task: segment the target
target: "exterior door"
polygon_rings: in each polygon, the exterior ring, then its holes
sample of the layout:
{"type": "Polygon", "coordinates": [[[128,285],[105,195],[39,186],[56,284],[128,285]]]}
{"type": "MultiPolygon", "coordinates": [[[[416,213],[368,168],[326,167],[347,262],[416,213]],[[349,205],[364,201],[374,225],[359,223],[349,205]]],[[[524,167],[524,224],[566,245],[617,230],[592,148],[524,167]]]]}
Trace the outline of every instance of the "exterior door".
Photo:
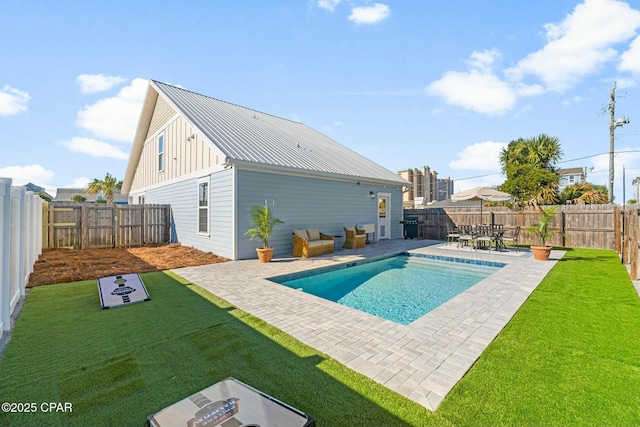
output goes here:
{"type": "Polygon", "coordinates": [[[390,239],[390,199],[391,195],[387,193],[379,193],[378,196],[378,239],[390,239]]]}

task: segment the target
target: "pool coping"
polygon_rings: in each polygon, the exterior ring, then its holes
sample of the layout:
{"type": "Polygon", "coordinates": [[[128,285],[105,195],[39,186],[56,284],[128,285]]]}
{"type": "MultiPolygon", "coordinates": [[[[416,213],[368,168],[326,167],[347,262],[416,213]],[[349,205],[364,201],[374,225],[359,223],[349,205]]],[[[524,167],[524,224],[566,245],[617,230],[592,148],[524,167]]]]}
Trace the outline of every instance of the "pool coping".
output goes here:
{"type": "Polygon", "coordinates": [[[282,330],[304,343],[326,354],[354,370],[432,410],[436,409],[455,385],[473,365],[488,345],[500,332],[564,253],[554,249],[548,262],[535,261],[532,257],[503,257],[499,254],[482,251],[458,251],[454,257],[501,262],[507,264],[495,273],[408,325],[402,325],[269,281],[270,277],[353,261],[401,251],[422,254],[452,256],[451,250],[442,248],[442,242],[424,241],[420,243],[401,240],[376,243],[370,250],[346,251],[311,259],[282,258],[268,264],[261,264],[254,260],[234,261],[197,267],[190,267],[172,270],[177,274],[247,312],[282,330]]]}

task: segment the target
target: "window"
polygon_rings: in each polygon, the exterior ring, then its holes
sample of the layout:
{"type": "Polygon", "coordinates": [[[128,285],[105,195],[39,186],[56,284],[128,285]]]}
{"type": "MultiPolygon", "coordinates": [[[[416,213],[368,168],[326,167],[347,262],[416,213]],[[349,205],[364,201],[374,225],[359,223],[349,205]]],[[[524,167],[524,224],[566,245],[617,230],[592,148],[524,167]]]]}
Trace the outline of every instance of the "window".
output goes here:
{"type": "Polygon", "coordinates": [[[208,185],[209,177],[198,179],[198,234],[209,235],[209,198],[208,185]]]}
{"type": "Polygon", "coordinates": [[[138,204],[140,205],[144,205],[145,203],[145,196],[143,195],[139,195],[138,198],[138,204]]]}
{"type": "Polygon", "coordinates": [[[158,170],[159,172],[163,172],[164,168],[164,139],[163,135],[160,135],[158,141],[158,170]]]}

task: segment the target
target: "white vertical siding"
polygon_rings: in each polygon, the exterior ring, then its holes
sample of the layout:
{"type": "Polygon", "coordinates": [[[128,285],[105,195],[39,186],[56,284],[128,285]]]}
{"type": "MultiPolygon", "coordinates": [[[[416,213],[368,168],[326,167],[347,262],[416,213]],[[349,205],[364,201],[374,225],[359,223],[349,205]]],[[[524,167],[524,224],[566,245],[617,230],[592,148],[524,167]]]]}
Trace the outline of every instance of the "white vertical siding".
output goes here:
{"type": "Polygon", "coordinates": [[[164,182],[220,164],[225,160],[222,153],[206,140],[187,122],[180,116],[174,116],[162,126],[155,126],[155,133],[150,133],[144,145],[135,175],[132,181],[131,192],[164,182]],[[158,157],[158,139],[161,134],[164,138],[164,170],[159,172],[158,157]]]}

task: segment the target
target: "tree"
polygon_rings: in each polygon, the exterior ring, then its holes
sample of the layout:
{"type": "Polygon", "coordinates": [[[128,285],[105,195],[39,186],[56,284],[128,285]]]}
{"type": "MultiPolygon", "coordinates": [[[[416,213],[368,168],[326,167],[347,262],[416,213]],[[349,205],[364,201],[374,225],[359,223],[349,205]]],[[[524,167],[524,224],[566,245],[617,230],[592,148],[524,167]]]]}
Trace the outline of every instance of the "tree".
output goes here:
{"type": "Polygon", "coordinates": [[[80,194],[75,194],[71,199],[72,202],[78,203],[82,203],[86,202],[86,197],[80,194]]]}
{"type": "Polygon", "coordinates": [[[528,139],[520,138],[509,143],[507,147],[502,149],[500,156],[501,169],[508,179],[498,188],[513,195],[516,202],[538,204],[553,204],[558,202],[557,188],[559,181],[557,165],[562,156],[562,152],[558,138],[542,134],[528,139]]]}
{"type": "Polygon", "coordinates": [[[105,198],[107,203],[113,204],[114,200],[114,190],[120,190],[122,186],[123,182],[118,180],[109,173],[107,173],[104,180],[94,179],[89,185],[86,191],[88,195],[94,195],[102,193],[105,198]]]}
{"type": "Polygon", "coordinates": [[[560,194],[560,202],[566,204],[608,204],[608,191],[605,186],[600,185],[596,185],[587,182],[565,187],[560,194]]]}
{"type": "Polygon", "coordinates": [[[39,196],[41,198],[47,202],[51,203],[52,201],[52,197],[45,192],[36,192],[35,194],[39,196]]]}

